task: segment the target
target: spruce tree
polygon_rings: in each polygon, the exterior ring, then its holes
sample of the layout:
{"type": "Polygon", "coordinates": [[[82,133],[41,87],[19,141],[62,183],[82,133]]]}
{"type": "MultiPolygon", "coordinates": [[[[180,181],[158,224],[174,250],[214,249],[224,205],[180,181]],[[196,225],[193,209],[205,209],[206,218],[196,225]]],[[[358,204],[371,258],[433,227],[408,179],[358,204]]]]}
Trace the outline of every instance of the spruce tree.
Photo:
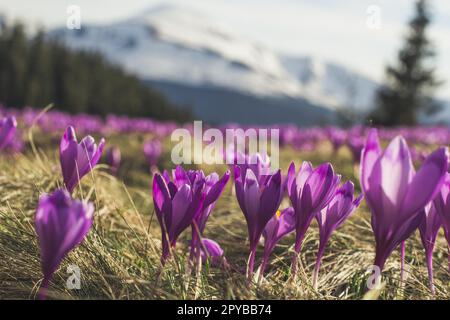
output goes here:
{"type": "Polygon", "coordinates": [[[375,110],[369,119],[375,124],[390,126],[405,125],[417,125],[420,115],[430,115],[438,111],[440,107],[432,97],[433,89],[442,83],[435,78],[434,72],[435,68],[428,63],[435,55],[432,45],[426,35],[426,30],[429,25],[431,20],[428,10],[428,4],[426,0],[417,0],[415,7],[416,10],[415,15],[409,23],[409,31],[405,39],[404,45],[399,52],[397,65],[386,67],[387,83],[380,88],[377,93],[377,105],[375,110]]]}

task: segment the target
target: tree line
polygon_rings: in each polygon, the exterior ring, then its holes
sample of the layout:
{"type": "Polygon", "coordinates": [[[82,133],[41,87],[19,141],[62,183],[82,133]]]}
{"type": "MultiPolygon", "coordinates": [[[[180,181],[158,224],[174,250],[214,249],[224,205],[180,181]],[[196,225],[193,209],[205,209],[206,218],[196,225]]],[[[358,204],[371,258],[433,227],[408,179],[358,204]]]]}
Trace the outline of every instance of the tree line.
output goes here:
{"type": "Polygon", "coordinates": [[[0,102],[9,107],[22,108],[26,106],[43,107],[51,103],[58,109],[73,113],[90,113],[104,116],[111,113],[136,117],[150,117],[163,120],[169,119],[181,121],[190,119],[189,113],[180,109],[168,102],[164,96],[149,87],[136,77],[128,74],[119,67],[107,62],[103,56],[97,53],[71,50],[64,45],[54,40],[47,39],[43,30],[30,38],[27,35],[23,24],[17,23],[10,25],[0,21],[0,102]]]}

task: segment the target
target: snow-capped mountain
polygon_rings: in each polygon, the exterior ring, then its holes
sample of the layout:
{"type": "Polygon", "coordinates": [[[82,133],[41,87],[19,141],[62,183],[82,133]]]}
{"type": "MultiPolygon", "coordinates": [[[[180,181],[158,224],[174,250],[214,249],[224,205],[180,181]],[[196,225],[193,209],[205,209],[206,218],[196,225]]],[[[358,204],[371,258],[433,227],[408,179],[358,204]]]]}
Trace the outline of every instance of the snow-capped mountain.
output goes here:
{"type": "MultiPolygon", "coordinates": [[[[213,22],[201,13],[185,7],[164,5],[153,8],[129,19],[112,24],[83,26],[81,30],[70,30],[63,28],[50,32],[50,36],[58,39],[75,49],[91,50],[101,52],[111,61],[118,64],[143,79],[166,89],[167,84],[185,85],[191,88],[204,88],[223,89],[228,93],[234,92],[263,101],[267,99],[288,99],[293,105],[295,101],[334,110],[338,107],[351,107],[360,112],[365,112],[370,108],[377,83],[370,79],[339,65],[320,61],[310,57],[289,57],[278,54],[268,48],[244,38],[228,27],[213,22]]],[[[189,105],[199,101],[189,96],[189,105]]],[[[182,102],[188,98],[178,97],[182,102]]],[[[174,94],[172,89],[165,94],[174,94]]]]}
{"type": "Polygon", "coordinates": [[[347,68],[337,64],[329,62],[322,62],[311,57],[294,57],[280,56],[281,61],[286,70],[294,76],[300,84],[307,97],[314,99],[316,97],[322,97],[321,101],[332,107],[344,107],[352,109],[356,112],[361,112],[365,113],[371,109],[373,105],[375,91],[378,88],[379,84],[373,80],[347,68]]]}

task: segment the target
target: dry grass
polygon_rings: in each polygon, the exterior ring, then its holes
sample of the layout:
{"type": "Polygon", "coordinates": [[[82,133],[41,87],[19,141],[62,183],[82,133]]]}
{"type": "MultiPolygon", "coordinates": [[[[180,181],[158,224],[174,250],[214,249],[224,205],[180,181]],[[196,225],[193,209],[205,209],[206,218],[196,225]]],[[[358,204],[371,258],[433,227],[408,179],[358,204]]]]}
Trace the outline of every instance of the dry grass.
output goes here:
{"type": "MultiPolygon", "coordinates": [[[[290,253],[293,235],[284,240],[276,249],[262,285],[246,286],[244,272],[248,249],[245,221],[229,186],[225,190],[208,222],[205,236],[217,240],[224,249],[230,268],[215,268],[205,265],[199,274],[188,272],[186,255],[189,232],[182,234],[174,259],[161,271],[159,262],[160,248],[160,234],[157,222],[153,215],[150,185],[151,179],[140,151],[142,136],[131,137],[111,137],[108,142],[120,145],[125,159],[120,179],[108,176],[106,167],[100,167],[91,175],[84,178],[82,186],[75,193],[75,197],[87,199],[95,203],[96,211],[94,226],[84,243],[68,255],[55,275],[49,291],[50,298],[71,299],[362,299],[366,291],[367,270],[373,261],[374,243],[367,209],[363,204],[345,225],[334,234],[327,249],[320,275],[319,291],[315,291],[311,286],[311,274],[318,244],[318,233],[316,225],[312,226],[306,239],[301,257],[303,266],[296,284],[289,280],[290,253]],[[82,274],[80,291],[66,289],[67,267],[72,264],[78,265],[82,274]]],[[[49,144],[49,139],[43,139],[38,143],[38,155],[29,151],[24,155],[0,157],[0,299],[34,299],[41,280],[38,244],[33,224],[35,209],[40,193],[52,191],[61,184],[55,144],[49,144]]],[[[417,234],[407,244],[407,261],[410,271],[406,284],[402,286],[399,279],[399,256],[396,252],[389,260],[386,268],[383,290],[371,293],[373,297],[388,299],[450,299],[449,274],[447,270],[447,246],[440,234],[435,254],[435,275],[436,297],[429,294],[423,251],[417,234]]],[[[352,179],[358,185],[349,153],[344,149],[332,156],[328,144],[313,154],[299,154],[287,148],[281,152],[281,167],[286,169],[291,159],[299,163],[305,158],[316,163],[331,160],[337,171],[347,179],[352,179]]],[[[287,199],[281,206],[288,206],[287,199]]],[[[168,163],[165,157],[163,163],[168,163]]]]}

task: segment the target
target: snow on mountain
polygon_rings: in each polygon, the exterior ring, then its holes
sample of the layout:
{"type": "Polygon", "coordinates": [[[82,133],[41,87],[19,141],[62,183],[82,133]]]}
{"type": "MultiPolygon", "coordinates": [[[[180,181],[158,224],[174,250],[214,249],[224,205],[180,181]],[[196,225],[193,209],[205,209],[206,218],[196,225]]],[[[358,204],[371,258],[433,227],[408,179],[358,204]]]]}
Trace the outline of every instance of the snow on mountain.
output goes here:
{"type": "Polygon", "coordinates": [[[294,57],[282,56],[281,60],[286,70],[292,74],[302,85],[304,92],[307,92],[309,97],[313,99],[318,96],[327,97],[329,100],[327,104],[336,107],[345,107],[357,112],[367,112],[372,108],[374,99],[375,92],[379,85],[378,83],[349,69],[337,64],[328,62],[322,62],[311,57],[294,57]]]}
{"type": "Polygon", "coordinates": [[[301,98],[331,109],[343,106],[353,107],[360,111],[367,111],[372,103],[373,94],[377,84],[371,80],[336,64],[321,62],[310,57],[292,57],[280,56],[269,49],[243,38],[225,26],[213,23],[203,14],[186,7],[164,5],[153,8],[127,20],[106,25],[86,26],[79,30],[56,29],[49,34],[63,41],[71,48],[97,51],[101,52],[111,61],[123,66],[143,79],[170,82],[182,84],[223,88],[261,97],[276,97],[301,98]]]}

